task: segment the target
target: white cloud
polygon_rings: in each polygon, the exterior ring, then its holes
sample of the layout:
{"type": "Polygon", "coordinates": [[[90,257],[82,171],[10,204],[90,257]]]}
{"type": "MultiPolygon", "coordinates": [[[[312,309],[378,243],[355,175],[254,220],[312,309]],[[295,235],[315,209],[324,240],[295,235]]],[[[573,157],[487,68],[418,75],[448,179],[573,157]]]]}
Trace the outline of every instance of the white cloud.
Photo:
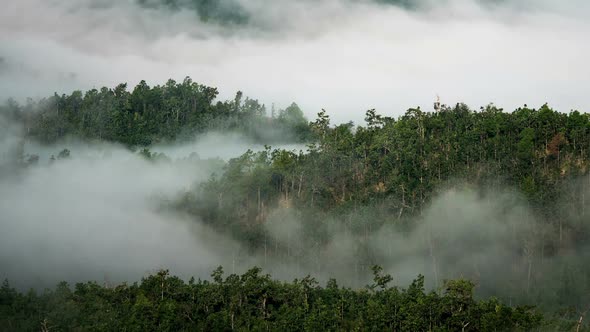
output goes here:
{"type": "Polygon", "coordinates": [[[2,96],[45,96],[56,90],[60,92],[116,84],[125,80],[133,85],[143,78],[152,84],[161,84],[171,77],[179,80],[188,75],[198,82],[219,87],[223,98],[230,98],[238,89],[265,102],[285,106],[295,99],[311,117],[323,107],[338,121],[361,120],[365,109],[376,107],[382,113],[398,115],[410,107],[420,105],[428,110],[437,92],[449,104],[464,101],[474,108],[492,101],[509,109],[525,104],[538,105],[547,102],[560,110],[585,109],[590,72],[586,59],[590,57],[590,46],[585,42],[590,32],[590,6],[581,1],[570,3],[515,1],[483,6],[473,1],[455,0],[434,3],[425,1],[421,10],[409,11],[396,7],[341,0],[292,2],[282,1],[241,0],[245,8],[254,13],[250,25],[239,28],[227,28],[200,23],[193,13],[182,11],[176,13],[140,9],[131,2],[101,2],[102,6],[90,6],[90,2],[24,0],[7,4],[0,16],[1,55],[5,60],[1,78],[2,96]]]}

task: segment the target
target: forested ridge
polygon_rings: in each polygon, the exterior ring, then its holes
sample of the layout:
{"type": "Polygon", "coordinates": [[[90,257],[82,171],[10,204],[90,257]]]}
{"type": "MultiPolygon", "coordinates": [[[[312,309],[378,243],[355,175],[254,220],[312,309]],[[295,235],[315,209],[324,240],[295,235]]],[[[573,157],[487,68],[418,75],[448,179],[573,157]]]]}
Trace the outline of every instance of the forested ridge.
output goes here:
{"type": "Polygon", "coordinates": [[[68,95],[64,94],[36,100],[29,99],[22,105],[13,100],[9,100],[2,106],[1,113],[9,120],[21,124],[27,138],[33,139],[44,144],[49,144],[68,137],[75,137],[79,139],[115,142],[134,148],[158,143],[193,139],[197,133],[214,130],[239,132],[253,139],[269,142],[286,141],[305,141],[309,134],[306,120],[302,112],[295,103],[285,109],[275,110],[273,105],[269,110],[257,100],[246,97],[239,90],[233,100],[217,101],[218,89],[193,82],[188,76],[181,83],[169,79],[165,84],[151,87],[143,80],[130,91],[125,83],[112,88],[93,89],[85,92],[75,91],[68,95]]]}
{"type": "MultiPolygon", "coordinates": [[[[563,114],[544,104],[539,109],[524,106],[509,113],[493,104],[474,110],[463,104],[442,107],[434,113],[412,108],[396,119],[367,110],[364,124],[331,124],[328,112],[323,110],[310,122],[295,103],[283,110],[269,110],[256,100],[243,97],[240,91],[232,101],[216,101],[217,89],[200,85],[187,78],[181,84],[171,80],[162,86],[150,87],[143,81],[128,93],[126,85],[26,102],[23,106],[11,100],[1,108],[3,116],[23,128],[22,139],[49,144],[61,144],[65,138],[121,143],[154,163],[178,163],[151,151],[153,144],[194,139],[196,134],[211,131],[235,131],[266,144],[296,142],[308,144],[304,151],[267,148],[258,152],[248,151],[224,164],[210,179],[161,202],[162,210],[182,212],[243,244],[248,251],[235,254],[263,256],[262,270],[274,272],[276,262],[297,266],[300,274],[339,275],[346,287],[339,287],[333,278],[323,288],[311,277],[291,282],[276,281],[256,269],[222,278],[221,270],[215,270],[211,281],[185,282],[162,271],[132,285],[102,286],[92,282],[76,285],[73,291],[65,283],[43,294],[17,292],[6,283],[2,290],[0,305],[4,330],[30,330],[42,327],[51,330],[395,330],[407,331],[584,330],[587,322],[577,323],[589,308],[590,280],[588,241],[590,237],[590,114],[573,111],[563,114]],[[426,270],[405,289],[387,285],[399,275],[404,262],[426,270]],[[374,283],[363,287],[372,274],[374,283]]],[[[15,159],[20,166],[33,167],[40,162],[17,148],[15,159]]],[[[58,159],[70,159],[69,150],[63,150],[58,159]]]]}
{"type": "MultiPolygon", "coordinates": [[[[131,285],[105,286],[92,282],[76,284],[73,290],[65,283],[61,283],[54,290],[39,294],[32,291],[22,295],[5,283],[0,290],[0,331],[34,330],[51,331],[263,331],[344,331],[360,330],[381,331],[385,330],[408,331],[523,331],[544,327],[551,322],[542,322],[542,316],[531,307],[523,306],[512,308],[494,299],[479,301],[473,299],[473,284],[466,280],[448,281],[443,294],[425,291],[423,277],[419,277],[406,288],[390,287],[391,276],[382,273],[380,267],[374,267],[374,282],[361,289],[352,289],[339,286],[333,278],[322,288],[315,279],[308,277],[290,282],[279,282],[261,273],[260,269],[254,268],[241,275],[232,274],[224,277],[221,267],[212,273],[212,281],[192,280],[187,283],[163,270],[131,285]]],[[[571,323],[562,323],[564,328],[574,327],[571,323]]]]}
{"type": "MultiPolygon", "coordinates": [[[[216,227],[231,231],[256,251],[300,263],[317,272],[324,268],[317,257],[328,259],[333,252],[325,249],[334,243],[340,234],[351,236],[354,242],[353,258],[346,263],[349,271],[361,276],[374,264],[380,264],[401,247],[387,243],[390,234],[410,234],[417,229],[426,235],[423,254],[430,263],[432,285],[439,285],[440,276],[452,274],[458,258],[476,251],[488,258],[475,258],[459,270],[477,280],[483,293],[519,303],[533,303],[550,310],[569,308],[582,313],[588,305],[590,273],[585,264],[588,259],[590,179],[588,172],[590,157],[590,116],[579,112],[560,113],[545,105],[538,109],[523,107],[509,113],[491,105],[474,112],[460,103],[454,107],[444,107],[438,112],[424,112],[419,109],[411,109],[398,119],[381,116],[371,110],[367,112],[366,125],[357,127],[350,124],[330,126],[328,116],[323,110],[310,125],[317,139],[306,152],[277,150],[246,154],[229,162],[222,176],[213,179],[179,201],[179,207],[199,216],[216,227]],[[265,222],[277,223],[284,218],[295,218],[301,225],[299,243],[277,245],[270,240],[265,222]],[[456,236],[458,229],[475,220],[480,220],[479,227],[495,232],[498,226],[506,230],[501,235],[479,236],[476,229],[456,236]],[[501,264],[492,263],[495,255],[505,255],[501,264]],[[496,253],[498,245],[511,252],[496,253]],[[471,203],[476,211],[463,210],[471,203]]],[[[412,245],[411,241],[402,241],[402,246],[412,245]]]]}

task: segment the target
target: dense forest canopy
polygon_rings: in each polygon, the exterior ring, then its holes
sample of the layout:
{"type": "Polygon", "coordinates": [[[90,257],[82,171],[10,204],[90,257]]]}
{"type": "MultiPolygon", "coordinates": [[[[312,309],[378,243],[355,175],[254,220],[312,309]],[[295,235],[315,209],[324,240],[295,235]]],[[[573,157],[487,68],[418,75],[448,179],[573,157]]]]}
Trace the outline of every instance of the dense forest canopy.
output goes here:
{"type": "Polygon", "coordinates": [[[532,307],[522,306],[511,308],[494,299],[479,301],[473,299],[473,283],[466,280],[448,281],[443,294],[425,291],[423,277],[419,276],[406,289],[388,286],[391,276],[382,273],[380,267],[374,267],[374,281],[362,289],[352,289],[339,286],[333,278],[322,288],[314,278],[307,277],[288,283],[273,280],[255,267],[241,275],[232,274],[224,278],[221,267],[212,272],[212,281],[191,280],[187,283],[163,270],[131,285],[103,286],[93,282],[77,283],[73,291],[66,283],[60,283],[55,290],[39,294],[32,292],[22,295],[5,283],[0,289],[0,331],[35,330],[40,326],[42,331],[81,330],[109,331],[113,330],[212,331],[241,330],[292,331],[348,331],[352,330],[447,331],[525,331],[542,328],[576,328],[576,323],[545,321],[532,307]]]}
{"type": "MultiPolygon", "coordinates": [[[[186,79],[180,83],[170,80],[162,86],[149,87],[143,80],[129,93],[125,84],[20,103],[10,100],[1,107],[3,151],[0,178],[10,188],[21,179],[56,169],[73,170],[78,156],[67,147],[73,142],[121,144],[155,171],[185,167],[207,175],[186,186],[150,197],[150,204],[166,215],[183,214],[193,223],[238,243],[231,253],[232,272],[254,264],[285,279],[310,273],[329,283],[321,289],[312,278],[286,283],[273,280],[256,269],[222,279],[219,270],[213,274],[214,281],[185,282],[164,272],[147,277],[139,284],[102,286],[95,283],[77,284],[74,290],[62,283],[53,291],[20,293],[5,283],[0,298],[4,329],[33,329],[44,323],[59,329],[149,329],[151,325],[173,330],[208,329],[323,329],[490,330],[573,329],[589,304],[590,272],[583,263],[588,261],[590,190],[590,115],[576,111],[561,113],[544,104],[537,109],[524,106],[509,113],[492,104],[474,111],[464,104],[442,106],[432,113],[414,107],[395,119],[368,109],[364,124],[343,123],[334,125],[324,109],[310,122],[296,104],[276,111],[238,92],[233,100],[216,101],[217,90],[186,79]],[[270,147],[245,153],[228,161],[200,159],[196,154],[175,160],[158,150],[158,144],[202,139],[201,134],[211,131],[231,131],[265,144],[305,143],[307,147],[296,150],[270,147]],[[32,143],[56,150],[49,161],[24,148],[32,143]],[[390,282],[411,284],[407,289],[386,286],[390,282]],[[347,287],[336,286],[335,275],[347,287]],[[374,275],[374,285],[364,287],[374,275]]],[[[120,167],[105,156],[92,162],[120,167]]]]}
{"type": "Polygon", "coordinates": [[[124,144],[131,147],[146,146],[162,142],[194,138],[194,136],[207,130],[232,131],[240,132],[254,139],[266,142],[304,142],[311,136],[307,125],[308,121],[295,103],[285,109],[275,110],[274,106],[269,110],[257,100],[246,97],[239,90],[232,101],[216,101],[218,89],[198,84],[188,77],[181,82],[168,80],[165,85],[150,87],[143,80],[131,91],[127,91],[127,84],[120,84],[113,88],[92,89],[86,92],[76,91],[68,95],[56,95],[36,101],[29,99],[23,106],[10,99],[1,109],[2,114],[9,120],[21,123],[28,137],[47,144],[71,136],[87,140],[102,140],[124,144]]]}
{"type": "Polygon", "coordinates": [[[202,185],[200,190],[188,193],[178,206],[215,225],[237,230],[240,238],[247,232],[249,246],[257,250],[283,255],[321,272],[322,266],[313,262],[315,258],[334,254],[329,249],[344,234],[354,239],[354,258],[347,262],[348,268],[362,271],[370,266],[398,256],[395,251],[425,240],[409,235],[418,232],[427,238],[422,247],[426,261],[430,260],[429,276],[436,286],[440,277],[460,272],[480,280],[482,289],[507,299],[525,299],[550,308],[559,303],[583,307],[586,299],[573,294],[587,294],[590,275],[580,264],[588,259],[587,242],[590,230],[588,223],[590,116],[575,111],[568,114],[556,112],[546,105],[538,109],[522,107],[509,114],[492,105],[473,112],[465,105],[459,104],[454,107],[444,107],[438,112],[424,112],[419,109],[411,109],[398,119],[380,116],[373,109],[367,112],[366,127],[355,127],[351,124],[329,126],[329,118],[323,110],[310,126],[317,140],[306,153],[280,150],[248,153],[229,162],[223,175],[202,185]],[[291,211],[286,214],[300,223],[298,243],[291,243],[282,248],[268,249],[268,230],[252,226],[267,222],[276,223],[287,217],[274,209],[291,211]],[[494,273],[508,264],[512,264],[501,277],[494,273]],[[398,239],[393,235],[400,232],[411,239],[398,239]],[[399,244],[388,244],[388,238],[398,240],[399,244]]]}

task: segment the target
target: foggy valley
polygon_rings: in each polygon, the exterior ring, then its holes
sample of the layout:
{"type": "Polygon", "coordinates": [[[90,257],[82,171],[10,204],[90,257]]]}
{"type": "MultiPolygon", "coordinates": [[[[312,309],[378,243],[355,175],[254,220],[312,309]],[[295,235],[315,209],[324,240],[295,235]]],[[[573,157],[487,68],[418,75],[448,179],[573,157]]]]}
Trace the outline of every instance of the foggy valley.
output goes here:
{"type": "Polygon", "coordinates": [[[6,280],[0,290],[0,331],[203,330],[590,331],[590,268],[590,116],[588,112],[590,5],[583,1],[473,0],[327,0],[323,1],[203,0],[52,1],[24,0],[4,4],[0,16],[0,207],[0,279],[6,280]]]}

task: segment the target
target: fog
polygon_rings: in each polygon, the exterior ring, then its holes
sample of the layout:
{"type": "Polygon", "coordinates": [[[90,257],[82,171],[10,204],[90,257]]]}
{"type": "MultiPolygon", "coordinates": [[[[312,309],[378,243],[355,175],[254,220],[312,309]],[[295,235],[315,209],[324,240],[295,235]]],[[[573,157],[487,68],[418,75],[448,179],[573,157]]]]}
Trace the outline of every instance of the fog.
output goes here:
{"type": "MultiPolygon", "coordinates": [[[[393,275],[393,285],[407,285],[419,275],[424,275],[427,289],[442,290],[445,280],[467,278],[475,283],[478,296],[494,296],[508,303],[535,303],[541,307],[567,303],[572,304],[580,299],[581,294],[572,294],[570,299],[563,296],[573,284],[581,285],[584,281],[576,275],[590,257],[587,244],[557,250],[544,241],[557,238],[560,232],[556,220],[543,220],[530,206],[516,188],[488,189],[464,183],[456,183],[436,195],[420,215],[411,220],[411,229],[404,229],[394,215],[382,225],[376,218],[375,210],[380,206],[364,206],[339,218],[329,217],[313,225],[300,216],[296,210],[278,209],[265,224],[271,238],[267,241],[271,248],[276,241],[288,247],[293,259],[268,260],[264,267],[274,275],[287,279],[308,273],[324,282],[333,277],[346,286],[361,287],[371,284],[371,267],[375,264],[382,266],[385,272],[393,275]],[[328,240],[324,245],[310,240],[309,232],[324,233],[328,240]]],[[[586,177],[572,180],[572,185],[581,188],[581,182],[590,180],[586,177]]],[[[564,198],[556,206],[566,207],[570,198],[564,198]]],[[[576,190],[577,195],[589,195],[585,193],[576,190]]]]}
{"type": "Polygon", "coordinates": [[[3,277],[7,277],[19,286],[49,286],[62,279],[72,281],[93,280],[119,282],[126,280],[137,280],[144,274],[159,268],[169,267],[179,274],[204,274],[219,264],[224,247],[214,235],[195,223],[189,223],[181,215],[168,215],[156,211],[161,197],[172,196],[190,184],[209,175],[205,170],[187,165],[153,164],[129,152],[113,147],[90,148],[82,155],[76,155],[75,148],[72,157],[49,164],[42,157],[39,166],[29,168],[18,176],[2,177],[0,188],[0,229],[0,262],[3,277]]]}
{"type": "MultiPolygon", "coordinates": [[[[75,282],[94,280],[112,284],[136,280],[159,269],[166,268],[183,277],[196,276],[206,278],[214,268],[220,265],[235,267],[235,254],[241,251],[240,244],[202,224],[199,220],[165,208],[166,204],[210,178],[212,174],[222,174],[224,162],[249,150],[260,151],[266,147],[237,134],[225,134],[213,132],[197,136],[195,140],[183,143],[151,146],[151,152],[162,157],[152,160],[119,145],[105,142],[83,142],[71,137],[51,145],[43,145],[24,138],[18,125],[0,117],[0,230],[0,278],[6,278],[19,287],[48,287],[61,280],[75,282]],[[38,162],[23,169],[18,160],[21,153],[25,159],[34,154],[40,158],[38,162]],[[58,157],[63,148],[69,150],[69,157],[58,157]]],[[[240,271],[253,266],[256,262],[254,258],[242,258],[240,271]]],[[[303,148],[298,145],[286,145],[277,147],[290,149],[303,148]]]]}
{"type": "Polygon", "coordinates": [[[181,0],[174,11],[149,0],[143,7],[136,1],[113,1],[21,0],[4,3],[0,15],[0,97],[41,97],[72,90],[114,85],[124,81],[133,85],[145,78],[149,84],[161,84],[169,78],[180,80],[188,75],[198,82],[219,87],[222,99],[231,98],[238,89],[269,104],[286,107],[295,99],[310,118],[324,107],[337,123],[352,120],[360,122],[366,109],[375,108],[384,115],[398,115],[409,107],[421,106],[429,110],[437,93],[444,103],[464,102],[475,107],[493,102],[509,109],[525,104],[538,105],[546,102],[563,111],[574,109],[585,110],[590,74],[587,64],[590,53],[587,37],[590,33],[590,5],[585,1],[481,0],[411,1],[408,6],[387,5],[396,1],[345,0],[301,1],[225,0],[218,5],[226,12],[238,7],[246,22],[234,23],[211,19],[205,22],[181,0]]]}
{"type": "MultiPolygon", "coordinates": [[[[162,153],[174,159],[181,158],[185,158],[194,152],[201,158],[219,158],[226,161],[239,156],[249,150],[256,152],[261,151],[265,149],[265,144],[258,142],[239,133],[226,133],[211,131],[199,136],[188,142],[180,142],[154,145],[151,150],[162,153]]],[[[303,144],[279,144],[272,147],[295,151],[306,151],[307,147],[303,144]]],[[[280,137],[278,134],[273,137],[280,137]]]]}
{"type": "MultiPolygon", "coordinates": [[[[21,0],[4,4],[0,13],[0,98],[42,97],[71,90],[114,85],[120,82],[162,84],[170,77],[179,80],[188,75],[198,82],[220,87],[221,99],[231,98],[237,90],[281,108],[296,100],[308,117],[325,107],[335,122],[363,120],[365,108],[377,108],[382,115],[397,115],[413,105],[429,109],[437,93],[445,104],[462,101],[474,106],[494,102],[506,108],[548,102],[558,109],[585,108],[590,81],[589,4],[582,1],[478,1],[470,0],[418,1],[409,6],[394,6],[375,1],[330,0],[324,1],[237,1],[249,19],[244,23],[205,22],[192,10],[140,6],[134,1],[109,1],[21,0]]],[[[225,233],[211,229],[196,216],[189,216],[163,207],[223,170],[223,160],[265,147],[236,134],[207,133],[188,143],[151,146],[149,150],[167,155],[171,160],[146,160],[140,154],[114,144],[79,142],[72,138],[46,147],[20,138],[20,129],[0,118],[0,278],[9,278],[17,287],[50,286],[60,280],[75,281],[96,280],[111,283],[133,281],[160,268],[169,268],[173,274],[206,278],[218,264],[230,272],[239,272],[256,265],[284,280],[311,274],[323,281],[334,276],[347,285],[366,285],[370,263],[381,264],[398,284],[406,284],[419,274],[425,274],[429,288],[440,286],[444,278],[473,278],[484,292],[508,298],[516,288],[551,279],[568,260],[579,262],[588,259],[585,248],[576,248],[555,261],[533,240],[541,234],[556,233],[551,224],[543,226],[515,188],[488,190],[459,185],[440,192],[417,219],[413,230],[399,230],[394,214],[385,226],[373,228],[371,206],[364,207],[337,220],[328,218],[319,225],[309,226],[301,212],[290,208],[272,209],[264,226],[268,234],[268,246],[287,248],[290,259],[251,251],[225,233]],[[10,166],[19,150],[40,156],[39,164],[18,170],[10,166]],[[326,232],[325,244],[308,242],[310,230],[326,232]],[[50,162],[64,148],[71,150],[71,156],[50,162]],[[355,227],[363,230],[363,237],[351,233],[355,227]]],[[[289,145],[288,150],[305,150],[301,145],[289,145]]]]}
{"type": "MultiPolygon", "coordinates": [[[[287,206],[272,207],[263,226],[267,234],[258,250],[253,250],[224,231],[207,226],[197,214],[185,215],[172,207],[185,193],[197,191],[199,184],[209,179],[212,173],[222,174],[224,161],[239,155],[247,149],[258,150],[263,148],[235,135],[212,133],[199,136],[193,143],[151,147],[153,152],[164,153],[168,158],[145,159],[141,154],[113,144],[80,142],[70,139],[47,147],[28,141],[24,146],[24,153],[40,155],[39,164],[22,169],[0,167],[0,278],[7,278],[19,288],[52,286],[62,280],[73,282],[92,280],[108,285],[137,280],[162,268],[186,279],[190,277],[208,278],[212,270],[221,264],[227,273],[240,273],[257,265],[277,279],[290,280],[310,274],[322,282],[335,277],[343,285],[361,287],[370,283],[370,266],[378,264],[394,277],[394,284],[407,285],[419,274],[425,275],[427,287],[438,290],[446,279],[465,277],[475,281],[480,295],[495,295],[507,301],[526,301],[531,299],[519,295],[534,287],[542,287],[545,299],[558,298],[564,268],[574,268],[588,259],[587,248],[574,248],[556,255],[545,251],[544,239],[558,234],[557,225],[540,220],[515,188],[487,189],[457,182],[440,190],[423,212],[411,221],[412,228],[401,227],[397,215],[393,215],[382,225],[374,211],[384,206],[362,206],[341,216],[333,214],[312,225],[302,210],[287,206]],[[71,150],[70,157],[49,161],[64,148],[71,150]]],[[[1,155],[7,156],[0,165],[4,167],[18,144],[22,144],[17,127],[4,121],[1,126],[12,130],[3,132],[1,155]]],[[[586,189],[580,184],[589,178],[572,180],[572,195],[586,189]]],[[[564,197],[561,206],[567,207],[568,197],[564,197]]]]}

